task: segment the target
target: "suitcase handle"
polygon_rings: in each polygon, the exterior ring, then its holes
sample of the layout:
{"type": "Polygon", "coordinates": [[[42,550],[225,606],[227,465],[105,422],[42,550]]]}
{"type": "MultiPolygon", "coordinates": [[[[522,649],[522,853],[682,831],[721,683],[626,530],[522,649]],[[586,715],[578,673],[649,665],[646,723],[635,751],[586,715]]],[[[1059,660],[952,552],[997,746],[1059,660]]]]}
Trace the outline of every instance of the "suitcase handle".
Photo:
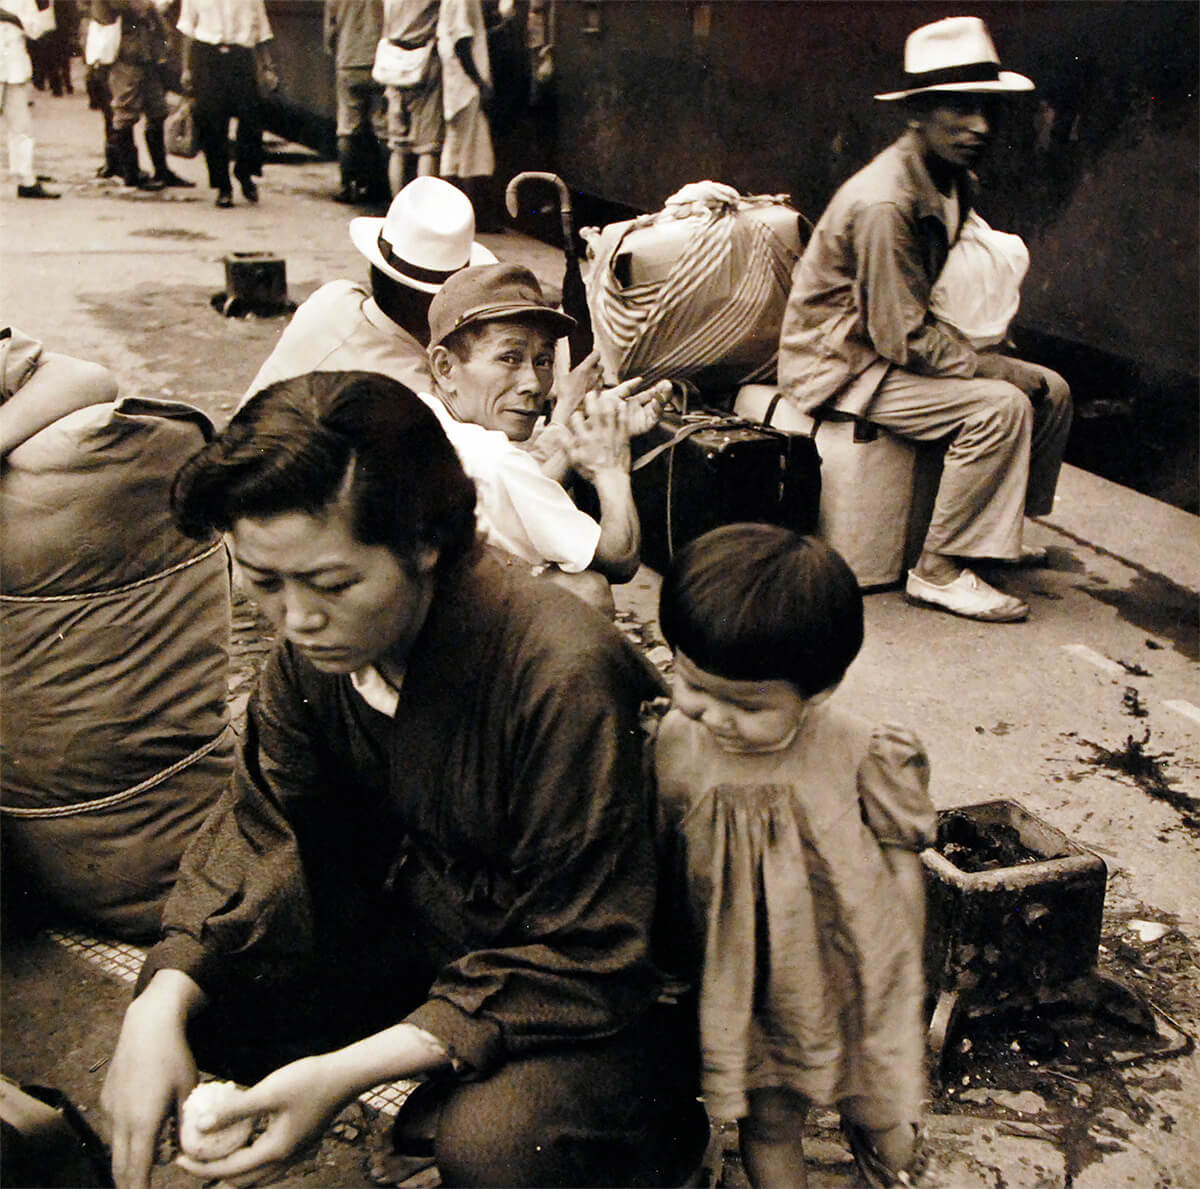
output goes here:
{"type": "Polygon", "coordinates": [[[715,427],[734,429],[743,428],[762,429],[771,427],[745,419],[732,417],[726,414],[711,415],[705,414],[687,415],[688,421],[678,429],[672,437],[654,447],[638,458],[631,466],[631,472],[641,469],[660,456],[699,431],[715,427]]]}

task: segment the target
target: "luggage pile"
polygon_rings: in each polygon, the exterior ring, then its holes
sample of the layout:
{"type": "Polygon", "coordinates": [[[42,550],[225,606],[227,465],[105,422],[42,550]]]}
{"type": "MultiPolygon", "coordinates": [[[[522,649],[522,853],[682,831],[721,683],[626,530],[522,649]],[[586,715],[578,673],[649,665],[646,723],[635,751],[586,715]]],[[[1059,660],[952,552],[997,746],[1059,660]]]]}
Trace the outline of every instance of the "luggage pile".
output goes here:
{"type": "Polygon", "coordinates": [[[171,520],[169,490],[178,467],[210,437],[213,429],[200,411],[173,403],[129,399],[79,409],[35,434],[9,453],[0,480],[0,521],[4,526],[4,567],[0,590],[0,713],[4,726],[0,757],[7,910],[48,910],[133,940],[155,936],[182,850],[226,784],[234,747],[226,707],[231,608],[229,562],[220,539],[198,542],[182,536],[171,520]]]}
{"type": "Polygon", "coordinates": [[[769,521],[809,533],[816,528],[820,488],[819,458],[812,439],[783,432],[729,412],[739,387],[758,381],[773,382],[792,269],[802,248],[802,217],[783,196],[743,196],[728,186],[704,181],[682,188],[660,212],[582,232],[589,245],[588,307],[606,384],[640,376],[648,383],[667,377],[682,395],[651,432],[634,441],[633,489],[641,520],[643,561],[661,572],[678,548],[709,529],[737,521],[769,521]]]}

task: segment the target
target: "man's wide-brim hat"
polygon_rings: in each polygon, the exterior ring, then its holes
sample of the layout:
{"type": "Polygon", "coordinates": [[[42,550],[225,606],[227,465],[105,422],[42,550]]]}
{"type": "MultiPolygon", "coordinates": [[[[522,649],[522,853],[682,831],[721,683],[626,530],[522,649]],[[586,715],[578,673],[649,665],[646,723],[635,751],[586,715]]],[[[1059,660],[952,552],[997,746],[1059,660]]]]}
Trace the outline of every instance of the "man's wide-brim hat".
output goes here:
{"type": "Polygon", "coordinates": [[[906,40],[904,60],[905,84],[903,89],[873,96],[878,100],[899,100],[924,92],[949,92],[990,94],[1031,91],[1035,87],[1031,79],[1018,73],[1001,69],[998,55],[984,22],[976,17],[952,17],[928,24],[913,31],[906,40]]]}
{"type": "Polygon", "coordinates": [[[349,225],[350,237],[356,249],[384,274],[399,283],[425,293],[436,294],[446,279],[467,266],[495,263],[497,259],[489,249],[474,240],[475,220],[472,204],[461,190],[440,178],[418,176],[394,197],[385,217],[357,217],[349,225]]]}

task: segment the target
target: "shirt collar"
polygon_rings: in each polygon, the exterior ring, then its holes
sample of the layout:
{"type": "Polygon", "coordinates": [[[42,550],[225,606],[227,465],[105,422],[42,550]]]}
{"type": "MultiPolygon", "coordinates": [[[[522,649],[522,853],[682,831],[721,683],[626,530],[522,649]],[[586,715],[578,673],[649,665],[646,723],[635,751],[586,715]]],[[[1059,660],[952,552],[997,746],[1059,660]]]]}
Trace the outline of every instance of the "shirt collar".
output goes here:
{"type": "Polygon", "coordinates": [[[373,666],[368,665],[350,674],[351,684],[360,697],[373,709],[390,718],[395,718],[398,708],[400,694],[399,687],[391,683],[373,666]]]}
{"type": "MultiPolygon", "coordinates": [[[[920,218],[933,217],[945,224],[946,219],[945,196],[938,189],[930,176],[921,154],[916,133],[910,130],[904,133],[895,144],[902,157],[916,198],[916,213],[920,218]]],[[[957,191],[960,205],[960,221],[965,218],[966,212],[974,206],[977,179],[971,171],[963,171],[957,191]]]]}

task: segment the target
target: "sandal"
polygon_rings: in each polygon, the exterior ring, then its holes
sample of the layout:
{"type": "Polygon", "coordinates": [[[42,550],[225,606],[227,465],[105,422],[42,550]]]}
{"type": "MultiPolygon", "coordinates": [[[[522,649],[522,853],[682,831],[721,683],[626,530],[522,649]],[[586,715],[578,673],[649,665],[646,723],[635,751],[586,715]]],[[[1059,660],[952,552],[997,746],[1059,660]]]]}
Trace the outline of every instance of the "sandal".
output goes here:
{"type": "Polygon", "coordinates": [[[912,1123],[915,1141],[913,1158],[906,1169],[896,1169],[886,1162],[871,1141],[868,1129],[859,1124],[842,1119],[841,1128],[848,1143],[860,1176],[870,1189],[889,1189],[896,1186],[915,1186],[929,1161],[923,1145],[924,1128],[912,1123]]]}

